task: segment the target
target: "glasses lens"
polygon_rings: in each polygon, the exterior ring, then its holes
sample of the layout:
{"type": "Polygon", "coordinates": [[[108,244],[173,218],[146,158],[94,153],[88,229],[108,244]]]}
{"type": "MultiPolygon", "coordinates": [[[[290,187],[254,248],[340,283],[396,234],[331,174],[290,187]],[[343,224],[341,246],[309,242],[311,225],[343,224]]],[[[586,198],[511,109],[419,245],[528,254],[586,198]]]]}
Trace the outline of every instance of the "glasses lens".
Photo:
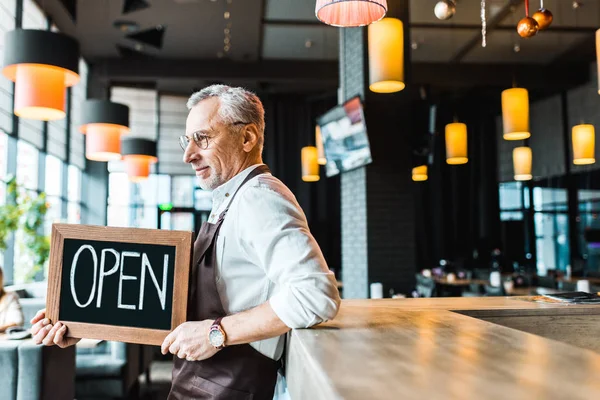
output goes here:
{"type": "Polygon", "coordinates": [[[185,136],[180,136],[179,138],[179,142],[182,149],[183,150],[185,151],[189,143],[189,141],[187,137],[185,136]]]}

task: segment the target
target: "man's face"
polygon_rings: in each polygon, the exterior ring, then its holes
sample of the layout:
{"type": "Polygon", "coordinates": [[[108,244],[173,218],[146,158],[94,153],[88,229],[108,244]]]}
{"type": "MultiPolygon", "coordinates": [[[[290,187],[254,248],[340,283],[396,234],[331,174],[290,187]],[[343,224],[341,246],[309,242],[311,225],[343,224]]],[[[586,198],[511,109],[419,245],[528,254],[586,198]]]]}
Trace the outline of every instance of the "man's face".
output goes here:
{"type": "MultiPolygon", "coordinates": [[[[183,161],[190,164],[194,169],[199,180],[200,187],[205,190],[212,190],[226,182],[238,173],[244,159],[243,142],[241,135],[232,134],[229,130],[234,128],[222,123],[218,114],[220,100],[213,96],[200,102],[190,110],[186,123],[186,135],[190,140],[184,154],[183,161]],[[208,147],[204,149],[198,146],[193,139],[194,133],[200,138],[204,137],[208,139],[208,147]]],[[[206,143],[206,140],[199,140],[200,144],[206,143]]]]}

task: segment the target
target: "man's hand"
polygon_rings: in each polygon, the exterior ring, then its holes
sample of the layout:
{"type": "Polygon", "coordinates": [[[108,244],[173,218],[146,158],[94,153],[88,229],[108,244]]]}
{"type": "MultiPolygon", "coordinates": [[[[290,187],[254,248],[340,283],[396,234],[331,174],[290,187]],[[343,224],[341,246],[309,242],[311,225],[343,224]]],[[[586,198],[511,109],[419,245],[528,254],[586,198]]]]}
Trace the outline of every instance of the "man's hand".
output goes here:
{"type": "Polygon", "coordinates": [[[208,337],[209,330],[213,322],[212,320],[198,321],[186,322],[180,325],[166,337],[161,347],[161,351],[164,356],[169,352],[180,358],[190,361],[199,361],[207,359],[220,351],[210,344],[208,337]]]}
{"type": "Polygon", "coordinates": [[[69,338],[64,336],[67,331],[67,327],[59,322],[53,325],[50,322],[45,315],[45,309],[39,311],[31,320],[32,325],[31,332],[36,344],[43,344],[47,346],[57,345],[61,348],[65,348],[76,344],[81,340],[77,338],[69,338]]]}

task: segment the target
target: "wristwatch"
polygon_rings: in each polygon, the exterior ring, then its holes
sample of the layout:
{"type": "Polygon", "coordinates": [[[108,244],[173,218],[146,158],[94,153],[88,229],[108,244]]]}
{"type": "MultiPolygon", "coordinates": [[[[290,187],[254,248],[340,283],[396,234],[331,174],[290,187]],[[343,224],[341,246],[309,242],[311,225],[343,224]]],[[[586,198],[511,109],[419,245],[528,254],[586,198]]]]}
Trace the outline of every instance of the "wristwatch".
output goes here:
{"type": "Polygon", "coordinates": [[[211,345],[217,349],[221,349],[225,347],[226,337],[225,333],[221,326],[222,317],[218,317],[213,323],[210,328],[208,335],[208,339],[211,345]]]}

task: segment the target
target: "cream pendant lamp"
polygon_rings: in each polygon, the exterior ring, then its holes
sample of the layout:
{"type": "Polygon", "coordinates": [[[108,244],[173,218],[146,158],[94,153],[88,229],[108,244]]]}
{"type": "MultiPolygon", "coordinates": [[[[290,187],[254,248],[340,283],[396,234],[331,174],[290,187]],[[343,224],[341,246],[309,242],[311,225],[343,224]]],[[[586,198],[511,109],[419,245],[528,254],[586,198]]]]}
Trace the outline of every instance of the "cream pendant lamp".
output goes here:
{"type": "Polygon", "coordinates": [[[324,149],[324,145],[322,139],[321,130],[319,125],[316,125],[315,135],[316,145],[318,153],[318,164],[321,165],[326,165],[327,161],[325,155],[324,149]]]}
{"type": "Polygon", "coordinates": [[[529,104],[528,91],[523,88],[512,88],[503,90],[501,99],[502,103],[503,131],[503,138],[506,140],[522,140],[530,137],[529,118],[529,104]]]}
{"type": "Polygon", "coordinates": [[[587,165],[595,163],[595,129],[593,125],[589,124],[581,124],[573,127],[572,132],[573,164],[578,165],[587,165]]]}
{"type": "Polygon", "coordinates": [[[65,118],[66,114],[65,110],[66,88],[77,84],[81,78],[78,73],[79,53],[79,44],[72,38],[60,33],[42,30],[17,29],[9,32],[4,36],[4,60],[2,72],[5,77],[15,82],[14,103],[14,114],[22,118],[47,121],[65,118]]]}
{"type": "Polygon", "coordinates": [[[81,133],[86,134],[86,158],[90,160],[104,162],[121,159],[121,136],[125,134],[129,133],[129,108],[125,105],[104,100],[90,99],[83,104],[82,111],[82,124],[79,129],[81,133]]]}
{"type": "Polygon", "coordinates": [[[387,11],[387,0],[317,0],[316,5],[315,12],[317,19],[326,24],[339,27],[354,27],[365,26],[382,19],[385,15],[387,11]]]}
{"type": "Polygon", "coordinates": [[[467,143],[467,128],[466,124],[457,122],[446,125],[445,130],[446,156],[447,164],[456,165],[464,164],[468,162],[467,143]]]}
{"type": "Polygon", "coordinates": [[[155,163],[158,161],[157,154],[157,145],[155,141],[141,138],[123,138],[121,144],[122,158],[125,164],[127,173],[130,181],[138,183],[147,179],[150,173],[150,165],[155,163]]]}
{"type": "Polygon", "coordinates": [[[404,77],[404,36],[403,23],[399,19],[393,18],[384,18],[384,19],[369,26],[368,31],[368,49],[370,90],[377,93],[391,93],[400,91],[405,88],[404,77]]]}
{"type": "Polygon", "coordinates": [[[428,177],[427,173],[428,173],[427,165],[422,165],[412,169],[412,180],[416,182],[425,181],[427,181],[428,177]]]}
{"type": "Polygon", "coordinates": [[[302,180],[306,182],[314,182],[319,181],[320,177],[319,173],[318,152],[317,147],[313,146],[307,146],[302,148],[301,152],[302,174],[302,180]]]}
{"type": "Polygon", "coordinates": [[[513,156],[514,178],[517,181],[526,181],[532,179],[532,151],[530,147],[517,147],[513,149],[513,156]]]}

